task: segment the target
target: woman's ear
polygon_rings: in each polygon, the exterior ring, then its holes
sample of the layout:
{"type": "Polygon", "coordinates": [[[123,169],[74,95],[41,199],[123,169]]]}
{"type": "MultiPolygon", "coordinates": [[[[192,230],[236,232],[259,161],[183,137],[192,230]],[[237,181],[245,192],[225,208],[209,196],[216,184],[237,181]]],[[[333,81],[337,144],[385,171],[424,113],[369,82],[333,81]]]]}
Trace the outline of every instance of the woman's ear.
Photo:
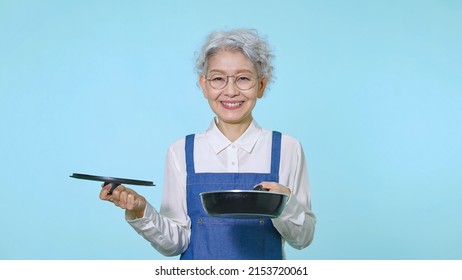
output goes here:
{"type": "Polygon", "coordinates": [[[257,96],[258,98],[262,98],[266,87],[267,86],[268,80],[268,79],[264,77],[260,79],[259,78],[258,87],[259,87],[258,89],[257,96]]]}
{"type": "Polygon", "coordinates": [[[199,83],[201,87],[204,97],[207,98],[206,82],[207,82],[205,77],[204,75],[200,75],[199,78],[199,83]]]}

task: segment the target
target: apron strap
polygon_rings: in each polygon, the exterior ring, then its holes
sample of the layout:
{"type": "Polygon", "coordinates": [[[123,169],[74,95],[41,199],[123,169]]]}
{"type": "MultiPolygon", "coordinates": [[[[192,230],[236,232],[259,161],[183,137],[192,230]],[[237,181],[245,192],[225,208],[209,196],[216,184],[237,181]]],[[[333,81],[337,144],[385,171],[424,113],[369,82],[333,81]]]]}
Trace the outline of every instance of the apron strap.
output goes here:
{"type": "Polygon", "coordinates": [[[271,173],[274,174],[278,175],[279,173],[280,162],[281,146],[281,133],[277,131],[273,131],[272,140],[272,145],[271,166],[271,173]]]}
{"type": "Polygon", "coordinates": [[[193,174],[195,173],[194,160],[194,141],[195,135],[193,134],[189,134],[191,135],[187,135],[185,141],[185,148],[186,164],[186,168],[187,174],[193,174]]]}

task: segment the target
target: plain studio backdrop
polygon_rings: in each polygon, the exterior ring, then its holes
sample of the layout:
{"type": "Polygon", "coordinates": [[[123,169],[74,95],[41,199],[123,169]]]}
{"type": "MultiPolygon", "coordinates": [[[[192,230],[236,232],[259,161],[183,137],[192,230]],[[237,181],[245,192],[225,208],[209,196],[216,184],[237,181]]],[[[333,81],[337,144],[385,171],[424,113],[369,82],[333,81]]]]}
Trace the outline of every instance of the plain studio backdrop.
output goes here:
{"type": "Polygon", "coordinates": [[[100,183],[68,178],[75,172],[155,181],[156,187],[134,187],[159,209],[163,188],[164,159],[169,144],[187,134],[206,130],[213,116],[197,84],[198,78],[193,70],[195,53],[210,30],[253,27],[270,42],[275,55],[275,81],[257,105],[253,115],[261,126],[289,134],[300,140],[306,154],[311,185],[312,207],[318,219],[313,245],[300,251],[287,247],[287,259],[462,259],[462,3],[454,0],[331,1],[204,1],[32,1],[0,0],[0,172],[1,192],[0,215],[0,259],[165,259],[125,223],[123,211],[98,199],[100,183]]]}

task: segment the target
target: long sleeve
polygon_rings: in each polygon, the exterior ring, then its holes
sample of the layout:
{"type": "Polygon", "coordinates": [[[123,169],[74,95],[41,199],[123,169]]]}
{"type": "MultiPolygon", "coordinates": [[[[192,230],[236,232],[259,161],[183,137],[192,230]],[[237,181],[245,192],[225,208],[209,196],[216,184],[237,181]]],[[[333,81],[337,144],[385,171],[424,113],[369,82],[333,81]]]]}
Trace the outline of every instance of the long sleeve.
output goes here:
{"type": "Polygon", "coordinates": [[[306,247],[312,242],[314,234],[316,220],[315,216],[311,210],[310,201],[309,183],[305,158],[301,145],[295,139],[286,136],[284,138],[282,158],[281,157],[280,183],[291,189],[291,195],[282,213],[279,217],[272,220],[273,224],[288,244],[297,249],[302,249],[306,247]]]}
{"type": "MultiPolygon", "coordinates": [[[[154,248],[164,255],[169,256],[173,256],[178,255],[185,251],[189,244],[190,230],[190,218],[187,216],[185,190],[185,175],[185,171],[175,159],[182,155],[176,155],[172,145],[167,154],[165,166],[164,191],[160,213],[152,206],[148,203],[143,217],[132,221],[126,220],[141,236],[151,243],[154,248]]],[[[175,150],[181,153],[182,149],[175,150]]],[[[184,145],[184,142],[177,145],[184,145]]]]}

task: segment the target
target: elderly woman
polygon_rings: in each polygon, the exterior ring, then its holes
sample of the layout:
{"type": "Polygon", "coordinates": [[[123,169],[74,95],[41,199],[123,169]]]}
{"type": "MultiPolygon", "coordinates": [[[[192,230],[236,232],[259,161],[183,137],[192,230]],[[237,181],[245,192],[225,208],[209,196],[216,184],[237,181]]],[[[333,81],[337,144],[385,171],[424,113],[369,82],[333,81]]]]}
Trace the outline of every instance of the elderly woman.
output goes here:
{"type": "Polygon", "coordinates": [[[252,112],[258,100],[264,95],[265,89],[272,76],[271,54],[267,44],[254,30],[240,29],[227,32],[214,32],[209,35],[198,57],[196,66],[203,94],[216,116],[205,132],[191,135],[172,144],[167,153],[164,182],[165,186],[161,207],[159,212],[142,197],[133,190],[120,185],[109,195],[110,185],[105,185],[100,193],[101,199],[110,201],[127,211],[125,216],[128,223],[161,253],[167,256],[181,255],[181,259],[285,259],[284,246],[286,242],[296,249],[303,249],[312,242],[315,225],[315,217],[310,208],[309,186],[305,158],[300,143],[292,137],[262,128],[253,120],[252,112]],[[227,219],[210,217],[204,211],[201,204],[199,193],[207,191],[237,189],[251,189],[258,184],[270,192],[287,194],[289,198],[281,215],[273,219],[227,219]]]}

